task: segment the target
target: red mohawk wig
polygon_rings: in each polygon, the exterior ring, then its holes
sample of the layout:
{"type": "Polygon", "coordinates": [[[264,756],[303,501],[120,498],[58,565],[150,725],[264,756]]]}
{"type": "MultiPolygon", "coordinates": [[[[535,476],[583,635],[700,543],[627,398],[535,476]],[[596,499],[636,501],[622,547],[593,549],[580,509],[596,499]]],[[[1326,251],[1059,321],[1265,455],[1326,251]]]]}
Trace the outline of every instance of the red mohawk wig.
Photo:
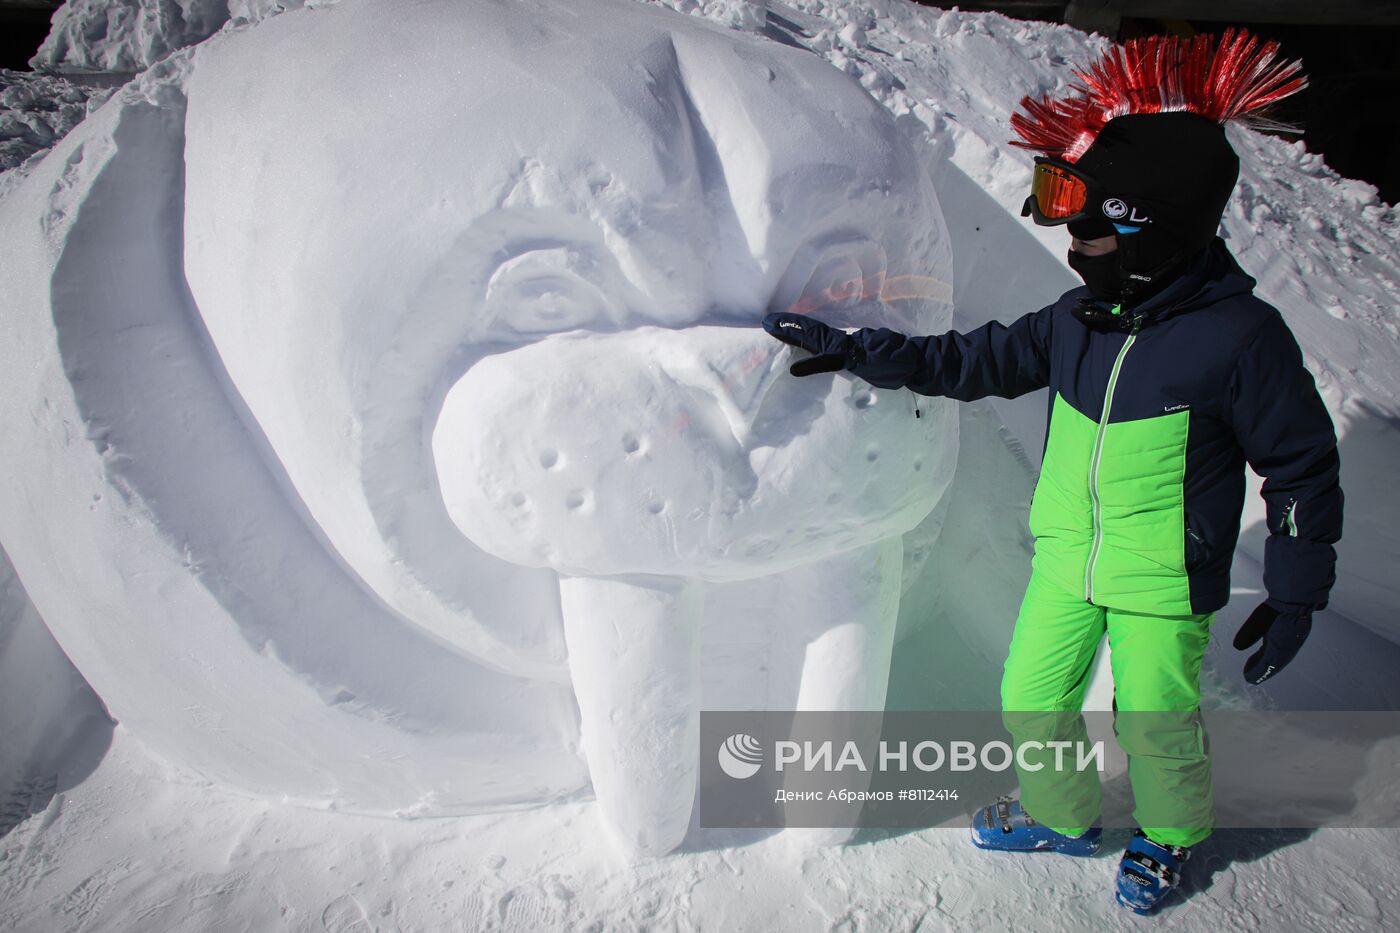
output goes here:
{"type": "Polygon", "coordinates": [[[1263,108],[1303,89],[1307,84],[1299,61],[1277,61],[1278,42],[1261,40],[1245,31],[1232,28],[1226,30],[1217,45],[1214,35],[1199,35],[1189,39],[1161,36],[1134,39],[1113,48],[1086,71],[1075,70],[1077,82],[1070,85],[1069,95],[1057,100],[1047,95],[1039,100],[1025,97],[1020,104],[1026,113],[1013,113],[1010,123],[1021,138],[1011,144],[1074,163],[1089,148],[1107,122],[1122,115],[1182,111],[1204,116],[1222,125],[1231,120],[1246,118],[1263,108]]]}

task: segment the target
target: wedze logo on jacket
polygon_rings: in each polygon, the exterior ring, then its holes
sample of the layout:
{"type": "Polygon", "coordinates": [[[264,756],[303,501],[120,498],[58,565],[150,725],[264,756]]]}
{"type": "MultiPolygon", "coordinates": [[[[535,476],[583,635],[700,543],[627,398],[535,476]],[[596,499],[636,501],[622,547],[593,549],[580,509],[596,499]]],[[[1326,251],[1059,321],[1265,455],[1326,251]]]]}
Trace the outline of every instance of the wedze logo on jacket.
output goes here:
{"type": "Polygon", "coordinates": [[[1270,597],[1292,603],[1324,605],[1335,578],[1335,543],[1340,539],[1343,504],[1334,426],[1290,330],[1277,310],[1252,294],[1254,284],[1218,237],[1170,287],[1132,311],[1139,319],[1133,330],[1092,330],[1071,314],[1088,289],[1073,289],[1055,303],[1007,325],[995,321],[963,334],[910,337],[882,328],[857,330],[852,372],[876,386],[969,400],[991,395],[1012,398],[1046,386],[1050,391],[1045,455],[1030,512],[1037,570],[1097,604],[1164,615],[1212,612],[1226,604],[1245,491],[1245,462],[1263,477],[1268,529],[1264,581],[1270,597]]]}

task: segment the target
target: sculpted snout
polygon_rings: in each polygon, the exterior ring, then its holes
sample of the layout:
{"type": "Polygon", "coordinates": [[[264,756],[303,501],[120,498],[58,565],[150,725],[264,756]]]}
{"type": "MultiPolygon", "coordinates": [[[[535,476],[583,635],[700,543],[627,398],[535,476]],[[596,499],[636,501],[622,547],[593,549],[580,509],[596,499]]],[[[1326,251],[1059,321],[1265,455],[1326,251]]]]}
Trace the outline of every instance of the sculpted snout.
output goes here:
{"type": "Polygon", "coordinates": [[[924,417],[914,418],[908,397],[880,391],[844,375],[797,380],[786,373],[793,353],[756,327],[696,327],[677,330],[650,328],[606,335],[578,332],[554,336],[477,362],[448,392],[433,434],[434,461],[448,514],[464,535],[488,552],[511,562],[579,575],[650,573],[725,580],[761,575],[902,533],[922,519],[942,492],[943,462],[956,432],[949,408],[925,405],[924,417]]]}

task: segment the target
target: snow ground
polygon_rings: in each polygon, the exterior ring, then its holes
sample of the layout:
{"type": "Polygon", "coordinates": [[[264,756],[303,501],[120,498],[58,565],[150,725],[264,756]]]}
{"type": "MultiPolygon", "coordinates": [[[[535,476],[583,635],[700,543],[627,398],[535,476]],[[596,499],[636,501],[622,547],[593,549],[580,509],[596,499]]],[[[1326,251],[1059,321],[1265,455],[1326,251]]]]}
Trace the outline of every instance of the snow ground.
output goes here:
{"type": "Polygon", "coordinates": [[[101,768],[4,839],[5,865],[0,878],[0,927],[17,932],[64,930],[236,931],[609,930],[1048,931],[1141,929],[1338,931],[1393,929],[1400,915],[1400,884],[1392,870],[1393,830],[1221,831],[1196,850],[1187,899],[1152,921],[1128,915],[1112,901],[1109,887],[1125,831],[1113,832],[1095,859],[986,853],[969,846],[964,830],[942,829],[857,839],[851,846],[803,852],[784,843],[784,836],[696,830],[679,853],[628,865],[602,844],[596,809],[588,802],[450,820],[396,821],[325,812],[243,797],[177,779],[119,728],[101,768]]]}
{"type": "MultiPolygon", "coordinates": [[[[849,848],[803,851],[780,836],[758,838],[692,828],[676,855],[628,866],[605,845],[597,807],[589,798],[453,819],[396,820],[361,816],[231,792],[160,758],[123,726],[105,725],[99,702],[64,658],[12,575],[6,575],[1,645],[6,796],[0,824],[0,927],[19,929],[832,929],[1085,929],[1144,922],[1123,916],[1108,897],[1115,847],[1086,862],[994,856],[971,849],[959,831],[939,830],[860,840],[849,848]]],[[[1337,595],[1303,657],[1266,691],[1247,694],[1237,684],[1238,655],[1218,638],[1208,656],[1207,691],[1213,702],[1301,708],[1396,708],[1396,520],[1390,470],[1400,438],[1397,215],[1364,184],[1339,179],[1297,145],[1237,133],[1245,170],[1225,225],[1232,247],[1297,333],[1342,434],[1344,485],[1351,503],[1337,595]]],[[[660,4],[811,50],[858,79],[926,150],[955,255],[955,327],[1014,316],[1073,284],[1057,237],[1016,218],[1030,156],[1005,146],[1007,114],[1021,94],[1054,88],[1098,43],[1067,28],[883,2],[709,3],[664,1],[660,4]],[[772,14],[756,31],[755,8],[772,14]]],[[[1041,441],[1043,401],[983,402],[962,411],[959,470],[930,543],[926,573],[907,582],[888,703],[907,709],[994,704],[992,682],[1025,577],[1024,513],[1041,441]]],[[[1328,830],[1316,832],[1222,832],[1201,848],[1190,893],[1155,922],[1187,929],[1388,929],[1397,926],[1396,831],[1328,830]]],[[[1236,600],[1216,624],[1232,632],[1257,596],[1262,539],[1256,515],[1236,557],[1236,600]]],[[[161,20],[139,17],[112,39],[156,58],[200,36],[161,32],[161,20]]],[[[98,41],[83,53],[91,68],[115,54],[98,41]]],[[[274,12],[277,5],[250,4],[244,23],[274,12]]],[[[1102,702],[1108,685],[1100,675],[1093,694],[1102,702]]],[[[34,159],[16,177],[42,168],[34,159]]]]}

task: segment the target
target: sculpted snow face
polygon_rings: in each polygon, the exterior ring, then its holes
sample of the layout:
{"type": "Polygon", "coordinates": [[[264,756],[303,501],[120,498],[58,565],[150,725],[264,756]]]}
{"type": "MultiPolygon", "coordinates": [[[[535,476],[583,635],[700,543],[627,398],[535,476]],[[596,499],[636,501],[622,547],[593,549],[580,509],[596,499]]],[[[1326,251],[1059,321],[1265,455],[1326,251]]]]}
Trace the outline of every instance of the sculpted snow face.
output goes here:
{"type": "MultiPolygon", "coordinates": [[[[605,509],[584,535],[607,535],[602,518],[623,519],[565,448],[571,438],[609,438],[610,457],[645,466],[665,437],[648,419],[692,418],[691,447],[712,436],[709,493],[676,475],[635,513],[656,530],[669,521],[678,536],[742,537],[763,518],[785,523],[787,563],[905,531],[932,507],[942,480],[933,460],[947,417],[934,405],[922,420],[877,403],[862,410],[902,426],[878,443],[859,434],[822,436],[838,407],[867,400],[844,379],[781,387],[787,411],[768,437],[726,438],[714,428],[761,400],[754,380],[773,366],[740,353],[744,373],[723,374],[737,397],[725,400],[700,384],[657,399],[651,416],[644,397],[593,397],[587,380],[649,354],[638,340],[619,340],[557,360],[537,351],[527,373],[506,358],[536,340],[574,330],[610,335],[649,325],[673,331],[664,342],[693,357],[678,367],[704,372],[703,350],[682,330],[699,325],[741,327],[755,354],[784,355],[756,326],[762,313],[831,286],[857,282],[852,296],[822,310],[837,323],[932,329],[947,320],[941,301],[862,302],[888,272],[945,279],[950,260],[926,174],[890,119],[856,84],[808,55],[628,2],[596,3],[583,23],[569,4],[367,4],[265,22],[246,43],[226,42],[203,54],[189,88],[186,273],[220,357],[314,521],[345,561],[388,604],[435,635],[515,672],[550,675],[562,653],[551,629],[517,617],[500,626],[471,609],[485,584],[506,597],[520,575],[483,559],[482,549],[519,564],[584,572],[661,569],[661,552],[648,561],[570,562],[559,525],[537,525],[527,546],[502,533],[516,495],[531,496],[526,476],[492,487],[491,515],[480,515],[477,468],[440,470],[425,443],[448,388],[464,379],[442,418],[465,418],[459,437],[501,413],[495,403],[470,391],[473,365],[489,354],[520,374],[519,392],[542,392],[549,379],[576,386],[571,402],[594,417],[570,419],[569,433],[541,421],[514,438],[521,463],[561,450],[560,496],[532,501],[538,516],[578,495],[589,501],[564,511],[575,518],[605,509]],[[862,449],[838,490],[819,469],[853,441],[924,448],[924,463],[862,449]],[[330,55],[324,49],[359,48],[374,16],[395,21],[364,55],[330,55]],[[794,440],[817,456],[801,469],[771,458],[794,440]],[[814,546],[803,539],[806,528],[842,533],[814,546]],[[649,451],[626,460],[629,430],[649,451]],[[698,507],[710,529],[685,520],[698,507]],[[558,561],[539,555],[551,537],[558,561]]],[[[754,573],[736,556],[695,572],[721,578],[754,573]]],[[[669,566],[679,566],[711,545],[679,541],[669,566]]],[[[449,461],[455,444],[438,424],[435,444],[449,461]]],[[[594,555],[611,549],[607,540],[578,541],[594,555]]]]}
{"type": "Polygon", "coordinates": [[[338,553],[387,604],[437,635],[508,669],[531,672],[550,662],[550,643],[535,619],[471,611],[473,592],[525,567],[557,570],[571,681],[582,713],[584,750],[605,816],[625,848],[656,852],[673,848],[688,826],[701,679],[697,650],[710,585],[764,576],[775,590],[812,588],[813,578],[849,594],[805,610],[785,645],[787,704],[880,708],[898,590],[899,536],[926,516],[947,484],[955,456],[950,408],[877,391],[844,376],[797,380],[785,373],[792,354],[756,326],[766,309],[819,305],[829,321],[927,332],[947,326],[949,256],[926,172],[887,114],[847,78],[811,56],[629,3],[594,3],[585,22],[568,3],[519,4],[353,4],[312,22],[288,16],[267,24],[255,51],[230,43],[206,55],[191,84],[186,272],[220,356],[312,517],[338,553]],[[388,24],[373,54],[305,67],[306,42],[343,49],[369,18],[388,24]],[[925,285],[913,299],[881,300],[887,281],[912,274],[925,285]]]}
{"type": "MultiPolygon", "coordinates": [[[[948,484],[957,450],[951,405],[877,390],[842,375],[795,379],[785,372],[793,354],[757,326],[767,309],[817,306],[826,321],[928,332],[947,327],[950,257],[936,203],[918,154],[859,85],[811,55],[626,0],[594,0],[586,15],[562,0],[486,3],[362,1],[285,15],[211,41],[193,57],[181,152],[158,164],[184,165],[183,268],[191,306],[218,359],[186,356],[233,399],[250,434],[236,442],[265,461],[292,507],[281,514],[351,578],[378,617],[365,630],[395,632],[378,641],[308,618],[323,589],[307,584],[282,608],[289,627],[374,666],[392,703],[338,685],[334,664],[285,662],[335,709],[417,737],[439,734],[449,713],[414,722],[401,711],[451,692],[397,655],[413,638],[492,669],[457,681],[495,700],[461,698],[486,710],[534,711],[528,728],[546,730],[560,707],[541,681],[572,687],[582,716],[583,749],[606,822],[626,849],[660,853],[676,846],[688,827],[701,696],[700,633],[707,620],[766,633],[760,695],[773,708],[881,708],[900,588],[901,536],[929,513],[948,484]]],[[[339,733],[309,713],[299,724],[308,749],[335,748],[339,733]]],[[[386,746],[374,760],[413,761],[414,750],[386,746]]],[[[279,656],[262,647],[246,668],[265,672],[279,656]]],[[[357,751],[324,767],[353,776],[357,751]]],[[[137,131],[177,140],[168,119],[137,131]]],[[[256,759],[259,739],[252,725],[241,740],[256,759]]],[[[221,542],[259,540],[241,525],[221,542]]],[[[714,706],[740,701],[722,691],[705,697],[714,706]]]]}

